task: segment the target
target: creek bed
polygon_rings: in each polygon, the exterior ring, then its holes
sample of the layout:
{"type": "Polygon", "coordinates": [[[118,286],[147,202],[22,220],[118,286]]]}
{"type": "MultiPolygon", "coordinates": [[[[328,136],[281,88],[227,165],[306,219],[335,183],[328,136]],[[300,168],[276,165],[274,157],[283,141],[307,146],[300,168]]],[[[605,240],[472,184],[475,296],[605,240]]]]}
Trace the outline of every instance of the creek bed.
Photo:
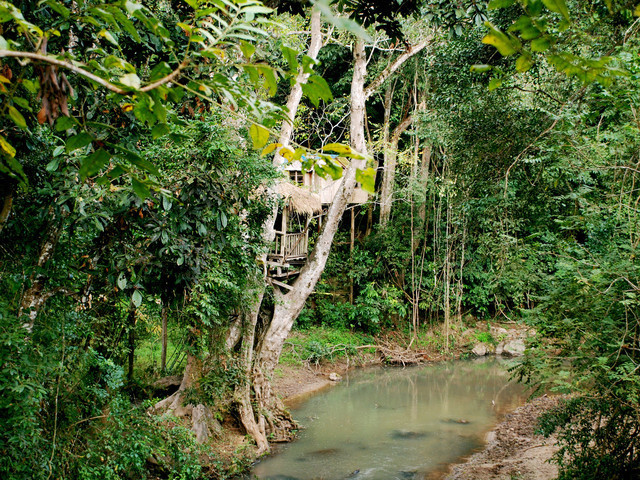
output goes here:
{"type": "Polygon", "coordinates": [[[304,428],[296,441],[280,447],[276,453],[257,464],[252,475],[263,480],[339,480],[344,479],[399,480],[439,478],[448,465],[482,447],[485,435],[501,417],[524,402],[525,396],[522,386],[509,381],[506,361],[496,358],[485,358],[441,363],[434,365],[404,368],[376,368],[353,372],[333,389],[310,398],[291,412],[304,428]]]}

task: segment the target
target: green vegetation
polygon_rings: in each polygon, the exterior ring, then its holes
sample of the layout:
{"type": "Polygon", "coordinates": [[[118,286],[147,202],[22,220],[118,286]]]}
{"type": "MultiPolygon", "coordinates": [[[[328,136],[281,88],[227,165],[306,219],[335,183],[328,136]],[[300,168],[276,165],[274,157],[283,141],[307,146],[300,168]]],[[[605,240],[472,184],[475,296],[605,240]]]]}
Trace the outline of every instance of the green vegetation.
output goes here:
{"type": "Polygon", "coordinates": [[[558,434],[560,479],[635,478],[639,475],[640,387],[640,216],[640,74],[638,6],[627,1],[495,0],[488,2],[402,2],[397,13],[388,2],[321,2],[312,10],[285,2],[276,12],[253,0],[164,2],[50,0],[0,3],[0,431],[0,477],[11,479],[221,478],[248,468],[250,455],[268,452],[268,440],[288,440],[297,427],[269,385],[278,361],[295,365],[356,358],[387,342],[449,357],[478,342],[495,345],[504,339],[481,326],[505,321],[531,327],[536,333],[514,374],[538,390],[573,394],[540,422],[543,434],[558,434]],[[275,193],[284,162],[300,161],[305,172],[290,171],[291,176],[329,182],[345,174],[332,209],[301,208],[298,226],[309,242],[309,256],[281,266],[271,256],[274,221],[296,206],[275,193]],[[362,202],[348,203],[355,181],[374,194],[362,202]],[[219,446],[232,431],[247,439],[230,450],[219,446]],[[290,122],[293,136],[276,138],[290,122]]]}

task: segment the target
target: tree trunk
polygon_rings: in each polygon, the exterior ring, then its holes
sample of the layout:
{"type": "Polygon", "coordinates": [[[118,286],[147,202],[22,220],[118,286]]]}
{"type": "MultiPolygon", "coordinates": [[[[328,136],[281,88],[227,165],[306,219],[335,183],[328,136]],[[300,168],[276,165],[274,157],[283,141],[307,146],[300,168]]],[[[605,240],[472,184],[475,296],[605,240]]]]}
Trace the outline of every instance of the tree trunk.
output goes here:
{"type": "MultiPolygon", "coordinates": [[[[44,289],[46,278],[42,273],[36,273],[31,278],[31,284],[24,292],[22,296],[18,313],[18,318],[27,312],[28,318],[22,326],[31,334],[39,310],[48,298],[50,298],[57,291],[46,292],[44,289]]],[[[37,270],[41,270],[44,266],[52,257],[63,230],[63,221],[59,219],[54,218],[53,208],[50,208],[49,213],[51,221],[47,229],[46,235],[40,250],[37,263],[37,270]]]]}
{"type": "MultiPolygon", "coordinates": [[[[290,291],[285,294],[275,290],[275,305],[272,319],[258,347],[253,373],[254,389],[258,406],[263,409],[267,410],[279,401],[272,391],[269,379],[276,367],[285,341],[295,321],[324,270],[333,240],[343,214],[355,187],[355,176],[357,169],[362,169],[367,161],[353,159],[344,173],[339,188],[326,216],[322,231],[311,254],[290,291]]],[[[364,41],[357,39],[354,46],[354,71],[351,89],[351,147],[359,153],[366,155],[366,149],[364,129],[365,99],[363,91],[366,74],[366,59],[364,49],[364,41]]],[[[289,428],[287,420],[273,417],[269,419],[269,433],[279,434],[289,428]]]]}
{"type": "Polygon", "coordinates": [[[127,321],[129,329],[128,334],[128,370],[127,377],[129,381],[133,381],[133,377],[135,354],[135,335],[136,313],[136,308],[131,302],[130,306],[127,321]]]}
{"type": "MultiPolygon", "coordinates": [[[[282,124],[278,141],[283,146],[289,146],[293,133],[293,125],[303,93],[301,85],[305,83],[311,74],[305,73],[301,70],[297,77],[295,85],[292,87],[287,100],[287,117],[282,124]]],[[[315,60],[322,45],[321,14],[319,8],[313,7],[311,13],[310,27],[311,29],[311,38],[307,56],[315,60]]],[[[278,167],[287,162],[279,153],[275,154],[273,162],[274,166],[278,167]]]]}
{"type": "Polygon", "coordinates": [[[390,217],[393,191],[395,184],[395,173],[397,162],[398,145],[400,137],[411,124],[413,120],[413,115],[408,115],[402,121],[394,130],[390,140],[385,146],[384,153],[384,164],[382,185],[381,190],[380,213],[380,224],[383,226],[387,224],[390,217]]]}
{"type": "Polygon", "coordinates": [[[11,212],[13,200],[13,196],[12,193],[7,193],[4,198],[2,208],[0,211],[0,234],[11,212]]]}
{"type": "Polygon", "coordinates": [[[162,340],[161,361],[160,369],[163,373],[166,369],[167,345],[167,338],[168,316],[168,307],[169,309],[167,298],[162,299],[162,309],[161,313],[162,321],[162,330],[161,334],[162,340]]]}

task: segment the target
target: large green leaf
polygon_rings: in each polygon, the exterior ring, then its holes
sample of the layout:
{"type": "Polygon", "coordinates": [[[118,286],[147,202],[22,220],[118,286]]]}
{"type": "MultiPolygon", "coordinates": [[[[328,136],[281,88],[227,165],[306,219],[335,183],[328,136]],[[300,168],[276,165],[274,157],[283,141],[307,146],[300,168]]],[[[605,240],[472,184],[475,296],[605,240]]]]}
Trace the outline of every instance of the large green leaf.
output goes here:
{"type": "Polygon", "coordinates": [[[263,148],[267,143],[269,139],[270,135],[269,131],[261,125],[256,124],[252,124],[249,129],[249,133],[253,144],[253,148],[257,150],[263,148]]]}
{"type": "Polygon", "coordinates": [[[375,194],[375,182],[376,172],[374,168],[370,167],[364,170],[356,170],[356,181],[360,182],[361,186],[367,192],[371,194],[375,194]]]}
{"type": "Polygon", "coordinates": [[[485,22],[485,26],[489,29],[489,33],[482,39],[482,43],[493,45],[499,52],[502,56],[509,56],[515,54],[517,51],[516,47],[510,38],[506,34],[502,32],[489,22],[485,22]]]}
{"type": "Polygon", "coordinates": [[[84,147],[91,143],[94,139],[86,132],[82,132],[67,139],[65,144],[67,153],[69,153],[73,151],[84,147]]]}
{"type": "Polygon", "coordinates": [[[559,13],[568,21],[570,20],[570,15],[565,0],[542,0],[545,6],[552,12],[559,13]]]}
{"type": "Polygon", "coordinates": [[[98,173],[110,160],[111,156],[108,152],[103,149],[99,149],[90,155],[86,157],[83,161],[79,171],[82,179],[93,176],[98,173]]]}

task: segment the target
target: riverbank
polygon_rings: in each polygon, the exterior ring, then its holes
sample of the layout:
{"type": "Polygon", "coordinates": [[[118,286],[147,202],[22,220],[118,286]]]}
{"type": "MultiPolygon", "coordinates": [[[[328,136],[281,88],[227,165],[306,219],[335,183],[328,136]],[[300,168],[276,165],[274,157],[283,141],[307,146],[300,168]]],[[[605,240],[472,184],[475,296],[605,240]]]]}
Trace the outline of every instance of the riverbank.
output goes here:
{"type": "Polygon", "coordinates": [[[471,456],[463,463],[452,466],[445,480],[496,480],[507,479],[534,480],[550,480],[558,477],[558,469],[556,465],[549,462],[557,448],[554,443],[555,438],[545,438],[535,433],[539,416],[557,405],[561,397],[553,396],[543,396],[529,402],[506,416],[505,420],[487,435],[487,445],[483,450],[471,456]]]}

